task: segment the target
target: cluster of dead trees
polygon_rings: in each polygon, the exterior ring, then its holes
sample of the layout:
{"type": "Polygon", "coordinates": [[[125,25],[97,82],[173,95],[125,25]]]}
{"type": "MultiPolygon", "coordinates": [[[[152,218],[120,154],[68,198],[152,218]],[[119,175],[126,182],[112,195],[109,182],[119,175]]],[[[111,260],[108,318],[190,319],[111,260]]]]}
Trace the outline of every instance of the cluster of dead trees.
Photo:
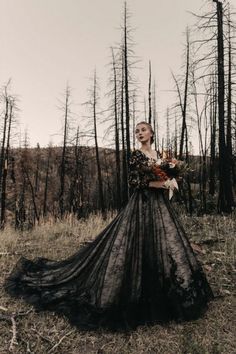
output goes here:
{"type": "Polygon", "coordinates": [[[15,119],[15,113],[17,110],[16,99],[13,95],[9,94],[10,81],[3,87],[1,95],[0,100],[2,107],[2,137],[0,147],[0,228],[4,227],[5,220],[6,204],[7,183],[8,175],[8,168],[10,157],[10,145],[12,137],[12,132],[14,127],[15,119]]]}
{"type": "MultiPolygon", "coordinates": [[[[69,214],[73,213],[79,218],[87,217],[89,213],[99,211],[100,205],[98,194],[99,189],[97,177],[96,152],[94,148],[75,146],[68,146],[65,151],[63,157],[63,147],[56,147],[49,146],[45,148],[40,148],[39,144],[36,148],[31,148],[26,145],[22,147],[11,149],[8,162],[8,176],[6,186],[5,203],[0,206],[4,209],[2,223],[2,229],[8,221],[16,228],[21,230],[30,228],[39,223],[44,219],[60,220],[69,214]]],[[[114,210],[116,206],[115,196],[114,192],[115,188],[113,173],[114,157],[114,151],[109,149],[99,149],[99,154],[101,161],[101,166],[103,185],[103,192],[106,197],[105,202],[107,210],[114,210]]]]}
{"type": "MultiPolygon", "coordinates": [[[[100,97],[99,80],[95,70],[93,75],[87,105],[86,129],[80,130],[78,125],[71,130],[71,92],[68,85],[61,106],[63,114],[63,143],[61,147],[53,147],[29,149],[26,137],[20,149],[10,149],[12,138],[12,128],[17,110],[15,98],[8,93],[8,84],[4,87],[1,97],[0,178],[0,226],[4,227],[6,220],[11,218],[17,228],[32,226],[42,218],[50,215],[56,218],[62,218],[66,214],[71,212],[83,217],[93,210],[101,210],[104,215],[107,209],[119,209],[126,204],[130,196],[128,185],[128,162],[131,149],[136,148],[135,133],[136,118],[141,115],[137,103],[140,96],[134,72],[138,60],[134,55],[132,35],[132,29],[129,23],[130,17],[125,2],[122,21],[120,44],[111,48],[111,55],[108,100],[109,104],[107,109],[100,109],[100,97]],[[99,132],[104,121],[109,124],[104,136],[109,138],[111,145],[106,150],[99,147],[99,132]],[[85,137],[93,142],[94,148],[82,147],[81,140],[85,137]]],[[[155,80],[152,76],[152,68],[150,60],[147,78],[147,94],[141,116],[155,128],[155,149],[187,162],[190,168],[180,189],[180,198],[189,213],[232,212],[235,206],[236,166],[236,103],[235,83],[236,73],[235,50],[235,26],[229,2],[207,1],[209,12],[199,15],[193,14],[196,18],[196,25],[186,31],[186,45],[184,51],[185,60],[180,75],[172,74],[177,101],[167,108],[166,116],[161,120],[157,114],[155,80]],[[192,139],[199,139],[199,157],[192,155],[192,139]],[[166,135],[161,138],[159,127],[165,119],[166,135]]]]}
{"type": "MultiPolygon", "coordinates": [[[[208,6],[208,12],[199,15],[193,14],[197,20],[194,27],[186,30],[186,45],[184,54],[185,60],[183,67],[184,74],[177,76],[172,73],[178,97],[178,102],[172,108],[175,118],[175,123],[179,121],[180,130],[178,155],[180,159],[185,159],[189,164],[189,152],[191,148],[191,139],[197,138],[199,142],[200,162],[199,189],[200,209],[203,214],[207,212],[209,199],[215,202],[218,213],[231,212],[235,207],[235,196],[236,174],[235,166],[236,144],[236,103],[235,80],[236,76],[235,63],[235,52],[236,48],[235,35],[235,22],[231,19],[236,15],[230,8],[230,2],[221,2],[216,0],[206,2],[208,6]]],[[[188,208],[191,214],[194,203],[191,187],[187,177],[188,191],[188,208]]],[[[172,151],[178,137],[175,132],[173,139],[174,143],[170,147],[172,151]]]]}
{"type": "MultiPolygon", "coordinates": [[[[196,204],[200,214],[205,213],[214,206],[218,213],[231,212],[235,207],[236,168],[235,164],[236,144],[236,129],[235,54],[236,47],[234,14],[230,7],[230,2],[224,2],[224,7],[221,1],[205,1],[209,12],[198,15],[194,14],[197,23],[190,29],[186,29],[186,45],[184,55],[185,61],[183,65],[181,75],[172,74],[178,101],[166,109],[166,135],[160,139],[159,124],[161,120],[157,117],[156,102],[155,81],[152,77],[151,62],[149,63],[148,98],[148,105],[144,100],[144,119],[153,125],[155,132],[155,148],[161,151],[165,150],[169,156],[185,160],[190,166],[192,151],[192,141],[196,138],[199,142],[199,151],[200,155],[199,168],[195,171],[198,188],[198,196],[192,194],[192,174],[186,174],[185,185],[181,187],[181,194],[187,209],[190,214],[196,209],[196,204]]],[[[127,25],[127,12],[125,4],[124,13],[123,35],[121,47],[115,52],[112,48],[112,71],[113,75],[111,80],[112,88],[112,113],[116,158],[117,184],[117,195],[118,205],[122,205],[128,195],[127,183],[127,162],[129,157],[131,142],[135,148],[134,131],[137,108],[136,99],[136,90],[134,86],[132,71],[133,58],[132,44],[129,40],[130,29],[127,25]],[[120,151],[124,153],[119,161],[120,151]]]]}

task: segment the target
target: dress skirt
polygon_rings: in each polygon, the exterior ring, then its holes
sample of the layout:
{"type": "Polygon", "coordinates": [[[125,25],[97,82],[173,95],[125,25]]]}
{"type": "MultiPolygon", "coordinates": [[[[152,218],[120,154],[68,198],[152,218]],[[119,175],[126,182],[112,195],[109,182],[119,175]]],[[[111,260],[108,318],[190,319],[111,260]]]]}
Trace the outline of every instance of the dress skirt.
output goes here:
{"type": "Polygon", "coordinates": [[[106,228],[91,242],[83,246],[74,254],[68,258],[61,261],[51,260],[41,257],[31,260],[21,257],[6,280],[4,286],[7,293],[14,297],[21,297],[40,311],[49,310],[66,316],[72,324],[83,330],[94,329],[101,327],[111,330],[125,330],[134,329],[139,325],[147,324],[164,323],[172,320],[181,321],[197,319],[207,308],[207,304],[214,296],[200,263],[195,255],[185,232],[168,198],[168,191],[159,189],[149,188],[144,190],[136,189],[128,203],[106,228]]]}

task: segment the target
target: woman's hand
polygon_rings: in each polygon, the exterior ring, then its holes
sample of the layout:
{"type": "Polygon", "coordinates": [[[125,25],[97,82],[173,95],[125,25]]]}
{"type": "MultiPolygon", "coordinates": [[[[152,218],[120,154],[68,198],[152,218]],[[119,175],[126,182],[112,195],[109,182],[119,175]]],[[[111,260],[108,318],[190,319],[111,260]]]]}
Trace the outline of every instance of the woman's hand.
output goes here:
{"type": "Polygon", "coordinates": [[[161,188],[168,189],[165,184],[165,181],[150,181],[149,183],[149,187],[157,188],[161,188]]]}

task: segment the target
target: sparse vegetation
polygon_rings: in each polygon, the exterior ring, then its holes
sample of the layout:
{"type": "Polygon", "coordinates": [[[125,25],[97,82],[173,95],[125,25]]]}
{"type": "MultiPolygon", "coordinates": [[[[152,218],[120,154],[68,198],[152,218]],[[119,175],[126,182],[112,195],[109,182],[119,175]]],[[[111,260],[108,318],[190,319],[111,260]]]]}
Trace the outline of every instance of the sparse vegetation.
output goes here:
{"type": "MultiPolygon", "coordinates": [[[[11,344],[13,353],[33,353],[42,354],[49,353],[74,354],[113,353],[126,354],[130,353],[193,354],[234,354],[236,343],[234,334],[235,322],[234,310],[236,305],[235,296],[235,253],[236,243],[234,235],[236,227],[236,220],[235,215],[224,217],[219,216],[187,217],[182,214],[182,220],[199,259],[202,263],[210,283],[216,296],[215,300],[209,304],[209,309],[203,317],[195,321],[178,324],[172,322],[164,326],[156,325],[152,327],[143,326],[130,333],[111,333],[104,331],[82,332],[69,324],[66,318],[60,317],[50,312],[36,313],[34,309],[20,300],[15,300],[6,295],[1,286],[0,319],[0,354],[8,353],[11,344]],[[11,316],[15,317],[16,333],[16,342],[11,343],[13,335],[11,316]],[[9,318],[4,320],[4,316],[9,318]]],[[[77,250],[81,244],[94,238],[115,215],[110,214],[105,222],[100,215],[91,215],[88,220],[77,220],[72,214],[59,223],[51,219],[30,231],[17,232],[7,226],[0,236],[0,277],[1,285],[20,255],[30,258],[42,256],[54,259],[62,259],[67,257],[77,250]]]]}
{"type": "Polygon", "coordinates": [[[0,90],[0,283],[1,286],[19,257],[23,254],[26,258],[43,257],[58,260],[67,258],[84,244],[94,239],[129,199],[128,166],[131,146],[135,149],[135,126],[140,119],[152,124],[154,129],[154,145],[162,157],[184,159],[188,166],[185,177],[179,182],[179,191],[173,199],[178,203],[177,212],[186,229],[194,251],[201,262],[216,297],[209,305],[209,310],[199,320],[179,323],[171,322],[165,325],[142,326],[130,333],[111,333],[107,331],[82,332],[69,324],[68,320],[50,312],[37,312],[23,301],[9,297],[0,286],[0,354],[10,353],[107,354],[111,353],[124,354],[235,354],[236,343],[234,331],[236,324],[234,311],[235,307],[236,273],[235,255],[236,205],[236,119],[235,60],[236,56],[235,11],[230,5],[230,1],[206,0],[207,13],[193,14],[196,18],[195,26],[186,30],[187,38],[183,65],[179,73],[172,73],[178,102],[171,102],[167,109],[165,138],[162,133],[163,117],[159,117],[155,81],[149,60],[148,97],[148,113],[146,107],[146,97],[140,86],[136,71],[139,60],[133,50],[133,27],[130,23],[130,11],[124,1],[121,29],[121,41],[112,46],[112,57],[108,108],[104,99],[101,108],[96,70],[87,104],[90,109],[88,115],[84,116],[85,126],[81,129],[82,117],[72,99],[70,87],[67,86],[61,107],[64,116],[62,146],[29,147],[27,132],[24,141],[19,140],[19,148],[14,148],[14,127],[18,111],[16,95],[11,94],[10,82],[0,90]],[[198,155],[193,155],[193,142],[196,137],[199,143],[198,155]],[[100,135],[104,137],[105,147],[99,147],[100,135]],[[95,147],[88,147],[90,139],[94,139],[95,147]],[[144,108],[139,98],[144,95],[144,108]]]}

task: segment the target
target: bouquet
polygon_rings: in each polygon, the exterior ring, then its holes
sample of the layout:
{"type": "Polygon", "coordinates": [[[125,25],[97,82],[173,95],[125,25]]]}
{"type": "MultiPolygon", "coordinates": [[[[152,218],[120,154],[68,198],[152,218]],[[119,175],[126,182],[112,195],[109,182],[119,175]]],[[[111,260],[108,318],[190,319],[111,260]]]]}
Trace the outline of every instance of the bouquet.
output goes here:
{"type": "Polygon", "coordinates": [[[181,180],[181,176],[186,168],[186,166],[183,161],[178,160],[174,159],[167,159],[161,160],[160,158],[160,164],[159,161],[155,162],[152,166],[152,170],[156,180],[164,182],[164,186],[169,189],[169,199],[171,199],[173,195],[174,190],[177,189],[178,191],[178,185],[177,180],[181,180]]]}
{"type": "Polygon", "coordinates": [[[181,179],[183,174],[186,169],[186,164],[182,161],[175,159],[160,159],[152,165],[152,170],[154,174],[157,178],[157,180],[161,181],[165,181],[168,179],[176,178],[181,179]]]}

